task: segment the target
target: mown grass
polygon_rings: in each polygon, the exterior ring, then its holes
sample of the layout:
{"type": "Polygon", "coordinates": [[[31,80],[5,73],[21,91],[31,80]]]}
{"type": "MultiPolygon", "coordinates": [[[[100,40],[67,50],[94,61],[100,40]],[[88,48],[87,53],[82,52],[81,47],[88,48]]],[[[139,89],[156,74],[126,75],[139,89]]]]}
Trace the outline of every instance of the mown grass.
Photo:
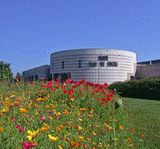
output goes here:
{"type": "Polygon", "coordinates": [[[125,109],[129,114],[129,119],[130,119],[129,123],[130,127],[134,128],[135,132],[134,135],[135,139],[133,140],[133,144],[135,144],[135,146],[139,146],[143,144],[143,149],[155,149],[155,148],[159,149],[160,147],[160,130],[159,132],[160,124],[160,101],[144,99],[128,98],[124,98],[123,96],[123,104],[125,108],[125,109]],[[139,141],[140,140],[142,141],[139,141]]]}

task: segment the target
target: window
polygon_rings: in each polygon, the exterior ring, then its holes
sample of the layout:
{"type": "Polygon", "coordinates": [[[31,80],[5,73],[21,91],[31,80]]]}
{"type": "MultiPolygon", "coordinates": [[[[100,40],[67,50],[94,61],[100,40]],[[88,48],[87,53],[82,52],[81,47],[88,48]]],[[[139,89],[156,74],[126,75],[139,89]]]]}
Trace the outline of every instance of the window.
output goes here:
{"type": "Polygon", "coordinates": [[[31,78],[32,82],[34,80],[34,76],[32,76],[31,78]]]}
{"type": "Polygon", "coordinates": [[[52,69],[54,69],[54,63],[52,63],[52,69]]]}
{"type": "Polygon", "coordinates": [[[79,68],[82,68],[82,60],[79,60],[79,68]]]}
{"type": "Polygon", "coordinates": [[[35,75],[35,80],[38,80],[38,75],[35,75]]]}
{"type": "Polygon", "coordinates": [[[100,67],[104,67],[104,62],[101,62],[99,63],[100,67]]]}
{"type": "Polygon", "coordinates": [[[103,60],[108,61],[108,56],[100,56],[99,55],[98,60],[103,60]]]}
{"type": "Polygon", "coordinates": [[[107,62],[107,66],[111,66],[116,67],[118,66],[118,63],[116,62],[107,62]]]}
{"type": "Polygon", "coordinates": [[[96,67],[97,63],[98,62],[89,62],[89,66],[96,67]]]}
{"type": "Polygon", "coordinates": [[[64,69],[64,61],[62,61],[62,69],[64,69]]]}

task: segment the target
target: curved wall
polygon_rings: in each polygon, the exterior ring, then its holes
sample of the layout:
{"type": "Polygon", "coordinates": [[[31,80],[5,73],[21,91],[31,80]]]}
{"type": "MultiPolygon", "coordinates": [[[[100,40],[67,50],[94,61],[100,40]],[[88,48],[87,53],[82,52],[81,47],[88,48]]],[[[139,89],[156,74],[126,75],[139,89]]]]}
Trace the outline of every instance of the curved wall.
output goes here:
{"type": "Polygon", "coordinates": [[[81,79],[84,79],[89,82],[102,84],[105,83],[110,84],[114,82],[130,80],[130,76],[134,76],[136,71],[136,66],[137,60],[136,53],[122,50],[106,49],[77,49],[75,50],[68,50],[56,52],[51,54],[50,57],[50,74],[60,73],[71,73],[71,79],[75,81],[81,81],[81,79]],[[62,61],[64,61],[64,68],[62,68],[62,61]],[[80,65],[83,67],[79,68],[79,66],[80,65]],[[104,61],[104,65],[103,67],[103,63],[104,61]]]}

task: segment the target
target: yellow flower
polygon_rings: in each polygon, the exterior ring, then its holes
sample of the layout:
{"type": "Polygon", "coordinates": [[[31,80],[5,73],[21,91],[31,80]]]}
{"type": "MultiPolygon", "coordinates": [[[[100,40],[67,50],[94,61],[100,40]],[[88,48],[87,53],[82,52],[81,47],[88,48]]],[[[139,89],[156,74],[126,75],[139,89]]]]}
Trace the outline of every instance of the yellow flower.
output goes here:
{"type": "Polygon", "coordinates": [[[25,113],[28,112],[25,108],[21,108],[19,109],[21,113],[25,113]]]}
{"type": "Polygon", "coordinates": [[[91,141],[91,139],[90,138],[86,138],[86,140],[91,141]]]}
{"type": "Polygon", "coordinates": [[[78,137],[82,140],[84,140],[84,137],[80,136],[82,137],[78,137]]]}
{"type": "Polygon", "coordinates": [[[82,127],[78,126],[78,130],[81,131],[82,129],[82,127]]]}
{"type": "Polygon", "coordinates": [[[2,112],[7,112],[8,110],[8,108],[3,108],[1,112],[4,113],[2,112]]]}
{"type": "Polygon", "coordinates": [[[48,136],[51,141],[54,142],[52,141],[56,141],[60,138],[58,137],[54,137],[49,134],[48,136]]]}
{"type": "Polygon", "coordinates": [[[33,132],[29,130],[26,132],[31,136],[33,137],[37,135],[39,131],[40,130],[34,131],[33,132]]]}
{"type": "Polygon", "coordinates": [[[41,127],[41,129],[40,130],[44,132],[48,129],[45,127],[41,127]]]}
{"type": "Polygon", "coordinates": [[[30,141],[32,141],[32,136],[27,136],[27,139],[30,141]]]}
{"type": "Polygon", "coordinates": [[[71,98],[71,101],[74,101],[74,98],[71,98]]]}
{"type": "Polygon", "coordinates": [[[83,120],[79,118],[76,120],[81,121],[83,120]]]}
{"type": "Polygon", "coordinates": [[[122,124],[121,126],[120,124],[119,126],[122,131],[123,127],[122,124]]]}
{"type": "Polygon", "coordinates": [[[113,140],[117,141],[119,139],[116,138],[113,140]]]}
{"type": "Polygon", "coordinates": [[[45,128],[46,126],[48,130],[49,128],[51,127],[47,124],[45,124],[45,128]]]}
{"type": "Polygon", "coordinates": [[[65,127],[63,125],[59,125],[61,126],[59,127],[63,129],[65,127]]]}
{"type": "Polygon", "coordinates": [[[59,145],[58,145],[58,149],[64,149],[59,145]]]}

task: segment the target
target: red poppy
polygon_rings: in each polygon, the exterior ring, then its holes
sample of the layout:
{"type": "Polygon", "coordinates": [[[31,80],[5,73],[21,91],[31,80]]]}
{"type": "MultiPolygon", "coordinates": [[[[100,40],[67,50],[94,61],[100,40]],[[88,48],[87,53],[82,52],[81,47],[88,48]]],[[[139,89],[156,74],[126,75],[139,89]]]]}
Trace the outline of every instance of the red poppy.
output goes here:
{"type": "Polygon", "coordinates": [[[109,85],[106,83],[104,83],[103,86],[106,87],[109,85]]]}
{"type": "Polygon", "coordinates": [[[16,82],[20,80],[18,79],[17,77],[15,80],[16,82]]]}
{"type": "Polygon", "coordinates": [[[74,93],[72,91],[68,91],[67,94],[68,95],[72,95],[74,93]]]}
{"type": "Polygon", "coordinates": [[[112,101],[111,100],[111,99],[107,97],[106,100],[108,102],[112,101]]]}
{"type": "Polygon", "coordinates": [[[80,97],[82,94],[83,93],[79,93],[80,97]]]}
{"type": "Polygon", "coordinates": [[[105,103],[103,102],[100,103],[101,105],[105,105],[105,103]]]}
{"type": "Polygon", "coordinates": [[[90,95],[94,95],[96,93],[90,92],[90,95]]]}
{"type": "Polygon", "coordinates": [[[83,78],[80,83],[83,84],[84,84],[85,80],[83,78]]]}
{"type": "Polygon", "coordinates": [[[110,93],[114,95],[116,93],[113,91],[110,93]]]}
{"type": "Polygon", "coordinates": [[[107,100],[103,98],[102,100],[101,98],[101,101],[105,101],[107,100]]]}

